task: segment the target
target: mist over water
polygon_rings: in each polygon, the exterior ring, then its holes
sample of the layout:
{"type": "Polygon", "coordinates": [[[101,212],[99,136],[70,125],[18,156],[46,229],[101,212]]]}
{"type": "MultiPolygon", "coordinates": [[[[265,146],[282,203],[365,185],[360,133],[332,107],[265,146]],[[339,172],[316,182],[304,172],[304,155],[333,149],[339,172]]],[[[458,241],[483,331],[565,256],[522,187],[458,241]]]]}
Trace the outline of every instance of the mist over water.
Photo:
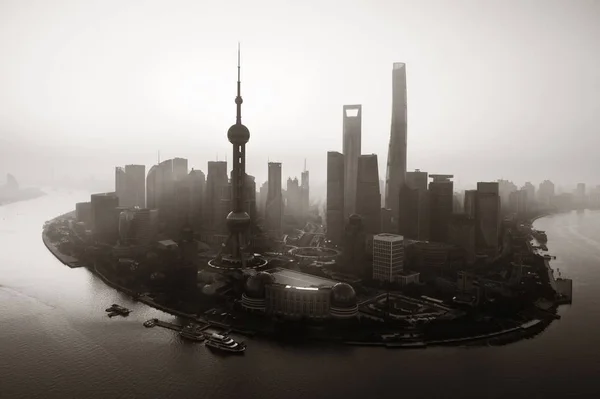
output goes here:
{"type": "Polygon", "coordinates": [[[503,346],[431,348],[423,350],[396,350],[313,344],[296,345],[245,338],[249,348],[243,357],[222,356],[207,350],[202,344],[190,344],[169,330],[143,328],[142,322],[154,316],[169,321],[174,317],[127,299],[84,269],[70,269],[54,258],[40,240],[43,221],[71,210],[74,203],[88,198],[89,193],[56,191],[45,197],[0,207],[0,347],[1,397],[14,398],[60,398],[85,396],[91,398],[190,397],[207,398],[224,397],[267,398],[397,397],[401,395],[413,398],[450,397],[482,398],[583,397],[594,397],[598,394],[597,371],[600,367],[600,247],[600,211],[573,212],[546,217],[535,222],[535,227],[547,231],[550,253],[558,258],[551,264],[574,282],[574,305],[560,308],[562,319],[552,323],[548,329],[534,338],[503,346]],[[116,302],[134,310],[128,318],[108,318],[103,309],[116,302]]]}

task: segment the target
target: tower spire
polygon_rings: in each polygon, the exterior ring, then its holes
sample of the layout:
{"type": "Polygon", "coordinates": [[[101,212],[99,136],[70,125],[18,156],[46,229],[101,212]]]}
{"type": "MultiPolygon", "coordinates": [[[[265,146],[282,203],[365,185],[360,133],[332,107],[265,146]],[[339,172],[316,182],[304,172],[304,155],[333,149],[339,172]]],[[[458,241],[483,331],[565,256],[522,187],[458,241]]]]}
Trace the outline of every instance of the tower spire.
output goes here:
{"type": "Polygon", "coordinates": [[[238,41],[238,54],[237,77],[237,96],[235,101],[237,106],[236,123],[237,124],[241,124],[241,105],[243,102],[243,100],[241,96],[241,72],[240,49],[240,44],[238,41]]]}

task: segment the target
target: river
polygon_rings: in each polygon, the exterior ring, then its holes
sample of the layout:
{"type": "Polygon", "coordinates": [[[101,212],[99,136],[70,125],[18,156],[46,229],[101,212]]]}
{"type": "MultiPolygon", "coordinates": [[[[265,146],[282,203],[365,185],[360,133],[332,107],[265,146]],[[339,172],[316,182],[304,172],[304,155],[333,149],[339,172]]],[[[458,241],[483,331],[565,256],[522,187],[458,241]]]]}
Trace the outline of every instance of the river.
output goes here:
{"type": "Polygon", "coordinates": [[[59,262],[42,244],[41,231],[43,222],[73,209],[76,202],[90,199],[86,192],[51,192],[46,197],[0,206],[0,398],[259,398],[263,399],[328,398],[507,398],[600,397],[600,212],[567,213],[545,217],[535,222],[535,227],[547,231],[549,252],[558,257],[551,265],[573,280],[574,304],[560,308],[561,318],[536,337],[508,345],[491,347],[439,347],[420,350],[398,350],[308,344],[296,345],[246,338],[248,349],[244,356],[221,356],[198,344],[182,341],[174,332],[160,328],[146,329],[141,324],[152,316],[171,321],[173,317],[129,299],[106,285],[84,268],[70,269],[59,262]],[[112,303],[122,304],[134,310],[128,318],[108,318],[103,310],[112,303]]]}

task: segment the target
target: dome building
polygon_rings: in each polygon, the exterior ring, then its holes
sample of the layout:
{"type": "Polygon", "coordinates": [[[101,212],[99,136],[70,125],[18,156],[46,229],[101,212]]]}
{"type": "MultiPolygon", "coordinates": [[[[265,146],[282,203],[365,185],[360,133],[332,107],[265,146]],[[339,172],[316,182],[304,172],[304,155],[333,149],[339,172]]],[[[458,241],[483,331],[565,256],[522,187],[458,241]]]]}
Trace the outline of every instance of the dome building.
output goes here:
{"type": "Polygon", "coordinates": [[[356,317],[358,312],[355,290],[348,284],[286,269],[278,268],[265,272],[260,272],[248,278],[245,285],[245,290],[242,296],[242,307],[248,311],[264,313],[268,315],[281,317],[289,319],[310,319],[314,320],[339,319],[346,319],[356,317]]]}
{"type": "Polygon", "coordinates": [[[358,312],[358,309],[355,290],[349,284],[343,283],[337,283],[331,288],[330,307],[330,313],[333,318],[340,319],[352,318],[356,316],[358,312]]]}
{"type": "Polygon", "coordinates": [[[246,310],[265,312],[266,310],[266,286],[275,283],[275,278],[269,273],[263,271],[249,277],[246,282],[244,292],[242,295],[242,305],[246,310]]]}

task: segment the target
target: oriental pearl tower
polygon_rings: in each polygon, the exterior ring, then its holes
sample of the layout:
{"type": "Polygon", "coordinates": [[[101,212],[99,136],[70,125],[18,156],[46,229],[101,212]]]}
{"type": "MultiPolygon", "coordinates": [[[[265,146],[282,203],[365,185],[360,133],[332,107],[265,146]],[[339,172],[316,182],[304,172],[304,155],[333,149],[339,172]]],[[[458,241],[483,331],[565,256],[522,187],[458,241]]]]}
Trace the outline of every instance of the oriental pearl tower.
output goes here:
{"type": "Polygon", "coordinates": [[[233,146],[233,167],[231,183],[233,208],[226,218],[226,224],[229,231],[227,242],[223,244],[216,258],[209,261],[210,266],[217,269],[234,269],[255,268],[267,265],[267,261],[260,257],[250,253],[246,253],[248,232],[251,222],[250,215],[244,210],[244,183],[246,179],[245,166],[245,146],[251,136],[248,128],[241,121],[241,106],[243,102],[241,95],[240,66],[240,49],[238,43],[237,94],[235,100],[237,112],[236,117],[236,123],[230,127],[227,133],[228,139],[233,146]]]}

